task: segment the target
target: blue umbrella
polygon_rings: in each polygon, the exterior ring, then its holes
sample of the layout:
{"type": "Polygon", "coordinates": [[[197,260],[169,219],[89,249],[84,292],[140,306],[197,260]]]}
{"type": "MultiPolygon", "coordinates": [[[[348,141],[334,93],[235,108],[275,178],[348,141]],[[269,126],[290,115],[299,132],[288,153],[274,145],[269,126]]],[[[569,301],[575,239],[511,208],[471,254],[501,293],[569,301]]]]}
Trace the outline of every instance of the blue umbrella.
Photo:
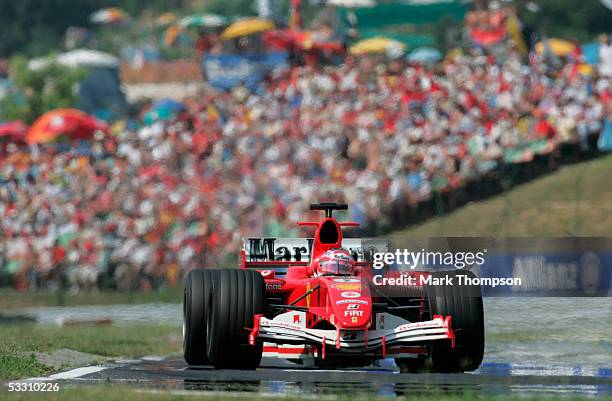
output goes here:
{"type": "Polygon", "coordinates": [[[169,119],[185,110],[186,108],[184,104],[178,101],[171,99],[166,98],[158,100],[154,103],[151,108],[145,115],[143,120],[146,125],[150,124],[158,120],[165,120],[169,119]]]}
{"type": "Polygon", "coordinates": [[[441,60],[443,56],[441,52],[434,48],[430,47],[419,47],[411,51],[407,57],[408,61],[422,63],[430,63],[435,62],[441,60]]]}
{"type": "Polygon", "coordinates": [[[174,113],[178,113],[186,109],[184,104],[178,101],[168,98],[164,98],[166,99],[161,99],[157,101],[153,104],[152,109],[156,111],[169,111],[174,113]]]}

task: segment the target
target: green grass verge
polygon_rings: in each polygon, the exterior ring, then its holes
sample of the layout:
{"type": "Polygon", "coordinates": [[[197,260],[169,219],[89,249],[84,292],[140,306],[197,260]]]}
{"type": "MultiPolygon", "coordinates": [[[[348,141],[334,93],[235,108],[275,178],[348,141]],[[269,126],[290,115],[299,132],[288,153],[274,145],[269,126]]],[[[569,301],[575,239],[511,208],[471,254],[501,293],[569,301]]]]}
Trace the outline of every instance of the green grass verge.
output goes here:
{"type": "Polygon", "coordinates": [[[394,232],[390,236],[394,244],[401,244],[403,239],[419,237],[453,236],[608,236],[612,231],[612,154],[590,161],[563,167],[558,171],[520,186],[484,201],[469,204],[445,216],[433,219],[423,224],[394,232]]]}
{"type": "MultiPolygon", "coordinates": [[[[195,396],[198,400],[211,401],[216,400],[225,401],[246,399],[275,401],[288,400],[314,400],[313,395],[284,397],[262,396],[255,394],[237,393],[233,394],[204,394],[196,392],[189,394],[176,394],[166,391],[153,391],[139,390],[125,386],[117,386],[105,385],[103,386],[83,386],[76,388],[64,388],[57,392],[29,393],[9,393],[3,399],[9,401],[17,401],[34,399],[48,401],[78,400],[83,401],[123,401],[127,400],[140,401],[151,401],[155,400],[174,401],[193,400],[195,396]]],[[[482,395],[469,391],[461,394],[440,392],[410,395],[407,399],[417,401],[507,401],[511,400],[532,401],[548,401],[555,398],[548,396],[531,396],[522,394],[518,396],[496,395],[482,395]]],[[[346,393],[332,399],[343,401],[389,400],[389,397],[381,397],[362,395],[355,393],[346,393]]],[[[592,399],[591,397],[572,395],[563,396],[563,401],[572,401],[592,399]]],[[[604,400],[609,398],[604,397],[597,399],[604,400]]]]}
{"type": "Polygon", "coordinates": [[[0,345],[0,380],[27,377],[38,377],[53,372],[52,368],[41,363],[37,359],[34,353],[26,354],[16,354],[4,353],[0,345]]]}
{"type": "MultiPolygon", "coordinates": [[[[182,303],[183,289],[182,284],[175,288],[170,288],[157,291],[141,292],[136,292],[132,293],[115,291],[70,294],[66,293],[63,297],[63,306],[99,305],[160,302],[173,303],[182,303]]],[[[22,292],[11,289],[4,288],[0,290],[0,303],[3,311],[14,309],[42,306],[55,306],[59,304],[57,294],[49,291],[36,291],[22,292]]]]}
{"type": "Polygon", "coordinates": [[[180,339],[180,327],[141,324],[100,326],[88,325],[63,327],[47,326],[32,324],[17,324],[15,325],[0,325],[0,379],[13,379],[36,376],[46,373],[50,373],[52,369],[38,362],[34,353],[41,352],[48,353],[64,348],[105,357],[133,357],[147,355],[166,355],[180,352],[181,348],[180,339]]]}

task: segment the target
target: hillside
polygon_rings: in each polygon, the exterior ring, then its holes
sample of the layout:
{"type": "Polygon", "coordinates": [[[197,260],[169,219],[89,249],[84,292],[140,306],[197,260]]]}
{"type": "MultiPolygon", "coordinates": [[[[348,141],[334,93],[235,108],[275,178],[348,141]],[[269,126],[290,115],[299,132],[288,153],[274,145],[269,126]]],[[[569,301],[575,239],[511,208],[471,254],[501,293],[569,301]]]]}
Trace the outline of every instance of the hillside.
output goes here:
{"type": "Polygon", "coordinates": [[[480,202],[471,203],[443,217],[432,219],[425,223],[392,233],[391,238],[400,241],[402,237],[465,236],[606,236],[612,235],[612,154],[595,160],[563,167],[554,173],[517,187],[505,193],[480,202]]]}

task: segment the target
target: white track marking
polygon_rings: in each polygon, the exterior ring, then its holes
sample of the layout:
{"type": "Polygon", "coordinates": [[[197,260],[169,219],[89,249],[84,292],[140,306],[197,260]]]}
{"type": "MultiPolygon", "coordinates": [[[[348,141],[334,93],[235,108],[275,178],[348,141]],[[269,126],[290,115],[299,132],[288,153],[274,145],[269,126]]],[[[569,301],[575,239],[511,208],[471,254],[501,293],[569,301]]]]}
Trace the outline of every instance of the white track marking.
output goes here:
{"type": "Polygon", "coordinates": [[[327,373],[390,373],[392,374],[399,373],[399,371],[380,369],[379,370],[373,369],[366,370],[366,369],[361,370],[353,369],[354,370],[348,369],[320,369],[316,368],[312,369],[285,369],[277,368],[284,372],[300,372],[300,373],[304,372],[327,373]]]}
{"type": "Polygon", "coordinates": [[[38,377],[27,379],[27,381],[49,381],[67,379],[73,379],[81,377],[90,374],[102,371],[111,368],[107,366],[89,366],[87,367],[82,367],[44,377],[38,377]]]}
{"type": "Polygon", "coordinates": [[[143,361],[152,361],[157,362],[165,360],[168,357],[161,356],[151,355],[149,356],[145,356],[140,359],[143,361]]]}

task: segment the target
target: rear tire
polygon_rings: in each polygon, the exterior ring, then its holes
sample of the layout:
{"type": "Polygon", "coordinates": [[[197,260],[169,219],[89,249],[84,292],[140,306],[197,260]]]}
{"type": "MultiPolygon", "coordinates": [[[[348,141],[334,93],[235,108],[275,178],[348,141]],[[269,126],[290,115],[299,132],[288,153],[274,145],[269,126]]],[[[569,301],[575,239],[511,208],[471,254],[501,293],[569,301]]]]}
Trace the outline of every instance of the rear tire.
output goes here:
{"type": "Polygon", "coordinates": [[[183,352],[185,361],[190,365],[205,365],[209,363],[206,352],[206,314],[212,288],[212,277],[216,271],[199,270],[193,270],[186,276],[183,304],[183,352]]]}
{"type": "Polygon", "coordinates": [[[450,342],[440,342],[432,344],[429,348],[430,352],[430,359],[427,364],[431,365],[431,369],[438,372],[458,372],[473,371],[479,367],[483,359],[485,342],[484,331],[484,315],[481,290],[479,285],[470,286],[458,284],[458,275],[465,275],[471,278],[477,277],[472,272],[460,270],[458,271],[433,272],[433,277],[453,277],[453,285],[428,286],[427,291],[431,317],[435,315],[451,316],[451,325],[455,335],[455,349],[451,348],[450,342]]]}
{"type": "Polygon", "coordinates": [[[262,276],[258,272],[250,270],[227,269],[218,271],[213,287],[207,325],[207,355],[210,362],[215,368],[243,369],[248,370],[257,368],[261,360],[263,343],[259,341],[253,346],[248,343],[249,329],[253,327],[254,314],[263,314],[264,310],[265,290],[265,283],[262,276]]]}

